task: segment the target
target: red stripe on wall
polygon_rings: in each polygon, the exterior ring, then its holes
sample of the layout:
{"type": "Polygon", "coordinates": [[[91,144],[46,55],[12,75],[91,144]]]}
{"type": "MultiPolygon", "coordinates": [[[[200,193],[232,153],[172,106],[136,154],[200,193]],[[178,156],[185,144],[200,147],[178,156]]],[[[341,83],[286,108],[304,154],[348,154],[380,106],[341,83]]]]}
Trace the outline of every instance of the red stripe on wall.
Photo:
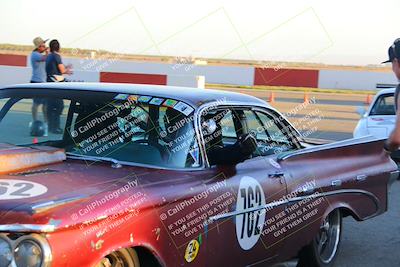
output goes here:
{"type": "Polygon", "coordinates": [[[166,85],[167,83],[167,75],[155,74],[148,74],[126,73],[104,72],[100,72],[100,82],[121,83],[147,84],[162,85],[166,85]]]}
{"type": "Polygon", "coordinates": [[[19,66],[26,67],[27,65],[27,56],[23,55],[2,54],[1,54],[0,55],[0,65],[13,66],[19,66]]]}
{"type": "Polygon", "coordinates": [[[319,70],[311,70],[289,69],[281,69],[277,70],[272,68],[255,68],[254,86],[255,85],[283,86],[300,87],[308,87],[317,88],[318,84],[319,70]]]}

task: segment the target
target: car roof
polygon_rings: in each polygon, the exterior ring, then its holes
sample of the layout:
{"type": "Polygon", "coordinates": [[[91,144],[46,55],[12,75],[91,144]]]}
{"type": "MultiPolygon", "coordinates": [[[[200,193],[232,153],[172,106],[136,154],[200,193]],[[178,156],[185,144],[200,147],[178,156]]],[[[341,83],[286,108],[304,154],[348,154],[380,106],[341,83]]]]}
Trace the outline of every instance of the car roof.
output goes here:
{"type": "Polygon", "coordinates": [[[396,89],[397,88],[385,88],[387,89],[380,90],[377,94],[377,95],[388,94],[393,93],[394,95],[394,93],[396,89]]]}
{"type": "Polygon", "coordinates": [[[13,85],[0,89],[0,90],[13,89],[43,89],[60,90],[64,89],[69,90],[80,90],[98,92],[110,92],[127,94],[155,96],[165,98],[170,98],[185,102],[197,108],[203,104],[217,101],[222,104],[225,102],[239,102],[244,104],[269,106],[266,102],[258,98],[249,95],[227,91],[186,87],[155,85],[129,84],[119,83],[90,83],[68,82],[52,83],[33,83],[13,85]]]}

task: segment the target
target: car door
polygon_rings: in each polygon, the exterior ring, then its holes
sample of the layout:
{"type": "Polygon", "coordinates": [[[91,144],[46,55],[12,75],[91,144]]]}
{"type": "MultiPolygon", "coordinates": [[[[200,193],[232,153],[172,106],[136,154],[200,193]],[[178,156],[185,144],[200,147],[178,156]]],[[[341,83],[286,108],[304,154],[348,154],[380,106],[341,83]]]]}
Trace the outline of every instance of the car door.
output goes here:
{"type": "MultiPolygon", "coordinates": [[[[241,134],[257,131],[258,143],[258,149],[251,158],[234,166],[212,166],[215,175],[222,173],[226,182],[225,191],[232,193],[229,207],[224,211],[209,217],[207,237],[208,248],[207,266],[254,266],[272,263],[278,258],[278,254],[285,238],[284,219],[284,205],[278,205],[286,197],[286,185],[283,170],[275,160],[276,156],[272,149],[266,149],[267,141],[269,135],[260,119],[252,115],[252,111],[248,108],[229,108],[223,117],[216,121],[217,127],[220,131],[220,137],[218,141],[214,139],[211,143],[226,146],[232,145],[241,134]]],[[[274,117],[271,121],[274,125],[274,117]]]]}

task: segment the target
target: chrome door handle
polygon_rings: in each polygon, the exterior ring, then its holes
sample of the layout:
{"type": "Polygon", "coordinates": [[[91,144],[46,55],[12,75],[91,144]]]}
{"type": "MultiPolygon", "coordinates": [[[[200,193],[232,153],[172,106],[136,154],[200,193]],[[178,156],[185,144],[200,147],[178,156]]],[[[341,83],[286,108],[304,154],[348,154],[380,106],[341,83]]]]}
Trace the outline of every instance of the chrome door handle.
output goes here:
{"type": "Polygon", "coordinates": [[[268,174],[269,179],[270,178],[277,178],[284,177],[284,173],[282,172],[274,172],[276,173],[268,174]]]}
{"type": "Polygon", "coordinates": [[[340,179],[336,180],[335,180],[331,182],[331,185],[337,187],[341,186],[342,184],[342,180],[338,180],[340,179]]]}
{"type": "Polygon", "coordinates": [[[310,195],[314,193],[315,193],[316,189],[314,186],[310,186],[304,189],[300,190],[300,193],[303,193],[305,195],[310,195]]]}

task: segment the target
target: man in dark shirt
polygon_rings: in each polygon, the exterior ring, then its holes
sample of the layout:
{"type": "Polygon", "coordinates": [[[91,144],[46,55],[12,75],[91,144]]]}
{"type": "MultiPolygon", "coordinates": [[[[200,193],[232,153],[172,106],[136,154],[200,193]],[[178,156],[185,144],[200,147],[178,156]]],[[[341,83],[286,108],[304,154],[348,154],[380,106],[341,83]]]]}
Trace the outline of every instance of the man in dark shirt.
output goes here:
{"type": "MultiPolygon", "coordinates": [[[[400,105],[399,98],[400,88],[400,84],[396,87],[395,96],[396,120],[395,127],[387,140],[384,145],[384,150],[389,153],[393,152],[399,149],[400,145],[400,105]]],[[[392,63],[392,69],[398,80],[400,81],[400,38],[395,40],[393,44],[388,51],[389,59],[382,63],[392,63]]]]}
{"type": "MultiPolygon", "coordinates": [[[[59,53],[60,49],[60,43],[56,40],[52,40],[49,45],[51,53],[47,56],[46,60],[46,64],[47,82],[60,82],[64,81],[63,74],[72,74],[71,66],[65,67],[62,61],[62,59],[59,53]]],[[[63,131],[60,127],[60,116],[64,107],[62,98],[58,99],[48,99],[47,104],[48,126],[50,132],[57,134],[63,133],[63,131]]]]}

